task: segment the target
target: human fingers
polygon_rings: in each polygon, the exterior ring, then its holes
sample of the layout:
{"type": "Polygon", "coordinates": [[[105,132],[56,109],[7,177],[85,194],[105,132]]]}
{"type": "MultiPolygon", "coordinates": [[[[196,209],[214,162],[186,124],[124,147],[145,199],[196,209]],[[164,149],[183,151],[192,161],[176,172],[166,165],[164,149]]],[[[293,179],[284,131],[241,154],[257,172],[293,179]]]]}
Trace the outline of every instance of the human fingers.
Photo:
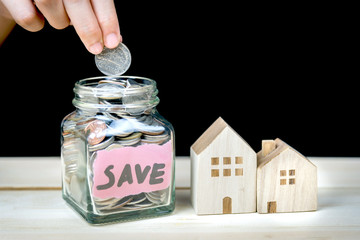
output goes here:
{"type": "Polygon", "coordinates": [[[9,12],[8,10],[3,3],[3,0],[0,0],[0,17],[3,17],[4,18],[13,20],[13,18],[9,12]]]}
{"type": "Polygon", "coordinates": [[[103,49],[102,33],[95,14],[92,7],[91,3],[87,0],[64,0],[64,5],[67,13],[71,21],[71,22],[80,38],[84,44],[88,51],[94,54],[99,54],[103,49]]]}
{"type": "Polygon", "coordinates": [[[35,32],[41,30],[44,26],[44,18],[41,13],[39,13],[31,0],[2,0],[2,1],[4,5],[7,9],[16,23],[25,29],[29,31],[35,32]]]}
{"type": "Polygon", "coordinates": [[[34,0],[35,3],[37,7],[47,20],[51,26],[57,29],[62,29],[67,27],[70,23],[70,21],[67,14],[62,0],[34,0]]]}
{"type": "Polygon", "coordinates": [[[103,40],[106,47],[111,48],[115,48],[122,40],[120,33],[120,29],[114,2],[113,0],[91,0],[92,5],[99,24],[102,31],[103,40]]]}

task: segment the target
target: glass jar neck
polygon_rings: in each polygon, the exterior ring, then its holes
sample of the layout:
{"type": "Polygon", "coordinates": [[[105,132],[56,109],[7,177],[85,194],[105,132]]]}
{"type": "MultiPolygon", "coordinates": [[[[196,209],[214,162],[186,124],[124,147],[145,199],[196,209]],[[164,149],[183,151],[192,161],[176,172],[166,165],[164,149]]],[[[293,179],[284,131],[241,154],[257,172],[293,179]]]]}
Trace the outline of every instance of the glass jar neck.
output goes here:
{"type": "Polygon", "coordinates": [[[138,115],[149,112],[156,107],[159,102],[159,98],[157,96],[158,91],[156,87],[156,82],[148,78],[128,76],[104,76],[102,77],[97,77],[84,79],[76,82],[74,89],[75,96],[73,100],[73,105],[78,109],[89,112],[108,112],[120,114],[138,115]]]}

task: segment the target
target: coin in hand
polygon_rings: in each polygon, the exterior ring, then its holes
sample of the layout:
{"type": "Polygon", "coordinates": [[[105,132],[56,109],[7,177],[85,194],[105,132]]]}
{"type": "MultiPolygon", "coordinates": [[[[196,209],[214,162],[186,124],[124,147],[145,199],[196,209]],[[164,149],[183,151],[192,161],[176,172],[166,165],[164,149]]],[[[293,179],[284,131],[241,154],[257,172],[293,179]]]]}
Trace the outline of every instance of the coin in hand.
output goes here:
{"type": "Polygon", "coordinates": [[[122,43],[120,43],[116,48],[112,49],[104,48],[104,49],[100,54],[96,55],[95,56],[95,62],[97,67],[103,74],[108,75],[121,75],[127,71],[130,66],[131,62],[131,55],[129,49],[122,43]]]}

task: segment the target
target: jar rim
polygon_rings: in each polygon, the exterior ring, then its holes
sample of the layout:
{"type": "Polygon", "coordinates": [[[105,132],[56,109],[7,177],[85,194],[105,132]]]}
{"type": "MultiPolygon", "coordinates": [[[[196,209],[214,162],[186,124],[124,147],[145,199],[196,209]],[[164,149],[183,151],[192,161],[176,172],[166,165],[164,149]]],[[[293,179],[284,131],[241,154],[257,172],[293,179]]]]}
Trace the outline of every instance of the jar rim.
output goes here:
{"type": "MultiPolygon", "coordinates": [[[[74,92],[76,93],[79,91],[88,92],[92,94],[94,93],[94,86],[95,86],[102,80],[117,80],[115,81],[123,80],[134,79],[132,80],[143,81],[144,85],[140,88],[130,88],[118,89],[119,93],[124,93],[129,94],[142,92],[152,90],[156,91],[156,83],[157,82],[152,79],[144,77],[134,76],[125,76],[122,75],[118,76],[103,76],[93,77],[82,79],[80,80],[75,83],[74,92]]],[[[97,89],[96,92],[103,93],[105,93],[106,90],[97,89]]]]}
{"type": "Polygon", "coordinates": [[[100,111],[117,111],[117,110],[143,108],[152,108],[158,104],[159,100],[157,96],[158,91],[156,87],[156,81],[146,77],[130,76],[124,76],[107,76],[93,77],[82,79],[76,82],[74,87],[75,97],[73,100],[73,105],[78,108],[87,109],[96,109],[100,111]],[[128,103],[124,104],[103,102],[94,101],[94,99],[105,99],[111,97],[117,97],[119,98],[143,95],[147,97],[142,102],[134,103],[128,103]],[[103,89],[97,87],[102,80],[107,80],[124,84],[131,84],[128,80],[132,80],[136,82],[136,87],[121,87],[109,90],[105,88],[103,89]]]}

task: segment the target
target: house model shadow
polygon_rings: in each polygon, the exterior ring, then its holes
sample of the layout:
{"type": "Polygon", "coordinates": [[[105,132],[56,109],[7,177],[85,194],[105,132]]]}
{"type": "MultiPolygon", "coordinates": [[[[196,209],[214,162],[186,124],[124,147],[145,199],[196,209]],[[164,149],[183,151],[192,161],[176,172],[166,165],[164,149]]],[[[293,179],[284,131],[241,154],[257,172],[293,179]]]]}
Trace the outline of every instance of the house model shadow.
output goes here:
{"type": "Polygon", "coordinates": [[[280,139],[262,141],[262,151],[256,153],[243,138],[220,117],[197,139],[190,149],[191,165],[191,201],[197,215],[210,214],[249,213],[253,212],[266,213],[307,211],[313,211],[317,209],[317,167],[301,154],[280,139]]]}

